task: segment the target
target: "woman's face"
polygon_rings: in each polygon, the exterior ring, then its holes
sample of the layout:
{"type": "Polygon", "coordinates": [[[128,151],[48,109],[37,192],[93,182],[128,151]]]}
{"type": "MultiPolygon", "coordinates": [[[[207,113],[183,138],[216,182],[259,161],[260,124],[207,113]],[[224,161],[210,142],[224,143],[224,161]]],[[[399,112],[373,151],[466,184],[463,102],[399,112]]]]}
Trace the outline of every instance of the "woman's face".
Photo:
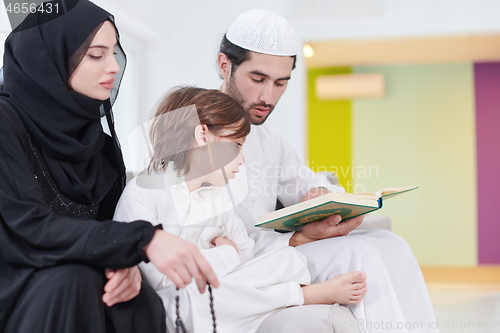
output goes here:
{"type": "Polygon", "coordinates": [[[90,98],[100,100],[107,100],[110,96],[110,92],[113,87],[114,75],[121,70],[114,56],[115,46],[117,42],[115,29],[111,22],[106,21],[98,31],[85,55],[73,73],[68,81],[69,87],[75,91],[90,98]]]}

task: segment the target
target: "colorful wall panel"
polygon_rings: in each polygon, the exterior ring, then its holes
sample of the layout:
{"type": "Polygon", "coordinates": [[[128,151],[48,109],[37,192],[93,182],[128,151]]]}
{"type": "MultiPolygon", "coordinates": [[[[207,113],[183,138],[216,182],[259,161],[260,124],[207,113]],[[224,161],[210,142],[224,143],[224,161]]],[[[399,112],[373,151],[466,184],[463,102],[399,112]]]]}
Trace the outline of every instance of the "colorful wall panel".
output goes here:
{"type": "MultiPolygon", "coordinates": [[[[351,149],[350,154],[354,186],[350,192],[375,191],[385,187],[415,185],[420,187],[417,191],[394,199],[386,203],[381,213],[391,216],[393,226],[392,230],[403,237],[410,245],[421,265],[456,265],[469,266],[477,264],[477,242],[474,98],[473,69],[471,64],[427,64],[420,65],[356,66],[352,68],[352,73],[382,73],[386,81],[386,96],[381,99],[352,100],[351,131],[351,149]]],[[[322,150],[313,147],[313,143],[322,144],[314,124],[309,123],[310,151],[318,156],[322,150]]],[[[336,123],[335,112],[329,113],[325,104],[321,114],[329,115],[328,123],[336,123]]],[[[315,114],[315,105],[310,103],[309,117],[315,114]]]]}
{"type": "Polygon", "coordinates": [[[500,63],[483,63],[474,65],[476,100],[477,159],[478,183],[478,251],[479,263],[484,264],[500,263],[500,136],[500,63]]]}
{"type": "Polygon", "coordinates": [[[373,173],[370,177],[354,177],[354,183],[364,185],[369,192],[386,187],[417,185],[419,190],[387,201],[381,213],[390,215],[394,232],[402,236],[410,245],[421,265],[453,265],[468,266],[477,264],[477,243],[474,96],[473,71],[471,64],[459,64],[431,64],[352,67],[354,73],[382,73],[386,81],[386,97],[378,100],[370,99],[353,101],[352,131],[353,135],[353,158],[357,166],[378,166],[378,175],[373,173]]]}
{"type": "Polygon", "coordinates": [[[322,101],[317,99],[315,93],[315,81],[317,76],[322,75],[347,74],[351,73],[351,69],[347,67],[343,68],[315,69],[308,70],[308,122],[307,126],[308,134],[308,161],[311,168],[316,171],[332,171],[336,172],[339,178],[339,183],[348,189],[352,186],[351,133],[351,100],[329,101],[322,101]]]}

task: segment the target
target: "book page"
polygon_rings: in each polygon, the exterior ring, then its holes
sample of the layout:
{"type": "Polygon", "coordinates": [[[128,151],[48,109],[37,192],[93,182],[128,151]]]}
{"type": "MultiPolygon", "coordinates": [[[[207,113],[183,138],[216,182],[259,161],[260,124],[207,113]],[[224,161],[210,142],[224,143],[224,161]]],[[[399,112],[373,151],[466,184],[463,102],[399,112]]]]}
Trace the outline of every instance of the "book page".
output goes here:
{"type": "Polygon", "coordinates": [[[398,195],[407,192],[419,188],[416,186],[410,186],[410,187],[390,188],[386,188],[375,193],[385,199],[387,199],[398,195]]]}

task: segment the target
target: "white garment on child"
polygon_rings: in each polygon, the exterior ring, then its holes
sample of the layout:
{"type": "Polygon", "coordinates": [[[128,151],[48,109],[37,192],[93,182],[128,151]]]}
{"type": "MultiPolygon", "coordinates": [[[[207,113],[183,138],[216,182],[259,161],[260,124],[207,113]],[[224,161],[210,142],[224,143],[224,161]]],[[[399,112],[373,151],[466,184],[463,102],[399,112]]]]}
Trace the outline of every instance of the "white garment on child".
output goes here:
{"type": "MultiPolygon", "coordinates": [[[[117,206],[114,219],[120,221],[146,220],[156,225],[160,223],[165,231],[194,243],[211,264],[219,279],[220,287],[213,290],[215,311],[217,320],[217,331],[221,333],[254,332],[265,318],[278,308],[303,304],[304,300],[300,284],[310,284],[310,277],[305,256],[290,246],[282,246],[257,257],[253,255],[254,241],[248,237],[245,227],[232,209],[227,187],[206,187],[190,192],[182,179],[172,182],[172,177],[177,178],[176,173],[169,166],[163,177],[167,185],[163,186],[156,183],[163,178],[157,174],[152,175],[155,189],[146,188],[147,181],[141,181],[141,177],[152,177],[141,175],[128,183],[117,206]],[[210,242],[217,236],[227,237],[237,245],[238,253],[232,246],[226,245],[215,247],[210,242]]],[[[212,319],[210,310],[208,293],[200,294],[194,281],[179,292],[173,283],[151,263],[141,263],[139,266],[146,279],[162,298],[170,325],[175,321],[175,296],[180,295],[180,315],[189,331],[193,331],[197,333],[212,332],[212,319]]]]}

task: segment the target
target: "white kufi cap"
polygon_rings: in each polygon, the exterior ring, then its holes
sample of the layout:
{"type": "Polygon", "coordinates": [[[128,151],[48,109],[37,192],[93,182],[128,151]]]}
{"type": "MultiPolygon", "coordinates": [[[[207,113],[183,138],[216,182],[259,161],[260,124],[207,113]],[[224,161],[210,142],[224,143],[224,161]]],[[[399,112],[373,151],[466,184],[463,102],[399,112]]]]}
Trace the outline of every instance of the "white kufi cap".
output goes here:
{"type": "Polygon", "coordinates": [[[276,13],[271,11],[257,9],[253,9],[240,14],[231,25],[226,34],[226,38],[232,43],[242,48],[252,51],[265,54],[284,56],[293,56],[297,54],[296,49],[296,43],[292,26],[287,20],[276,13]]]}

